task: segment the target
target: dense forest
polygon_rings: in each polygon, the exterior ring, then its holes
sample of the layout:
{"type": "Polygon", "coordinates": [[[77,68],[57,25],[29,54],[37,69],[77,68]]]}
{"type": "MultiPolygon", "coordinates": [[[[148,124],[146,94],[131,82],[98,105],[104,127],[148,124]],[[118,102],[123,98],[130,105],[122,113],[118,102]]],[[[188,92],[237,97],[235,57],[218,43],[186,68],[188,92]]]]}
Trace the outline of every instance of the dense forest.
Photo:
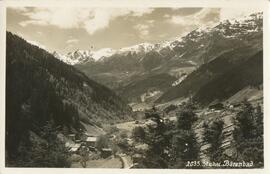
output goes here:
{"type": "MultiPolygon", "coordinates": [[[[97,83],[91,80],[82,73],[71,66],[64,63],[55,58],[48,52],[30,44],[21,38],[7,31],[6,80],[6,142],[7,162],[18,163],[20,157],[27,156],[22,154],[24,148],[30,148],[36,146],[35,142],[30,138],[34,136],[38,138],[42,137],[42,133],[48,133],[42,129],[50,124],[55,133],[58,131],[67,133],[79,131],[84,129],[82,122],[91,125],[99,125],[103,121],[114,122],[120,119],[129,119],[130,108],[113,92],[104,86],[97,83]]],[[[42,139],[48,142],[47,138],[41,138],[42,139]]],[[[17,164],[20,165],[29,165],[27,164],[17,164]]]]}
{"type": "Polygon", "coordinates": [[[187,95],[192,94],[197,102],[205,106],[209,104],[215,100],[224,101],[237,92],[247,86],[258,86],[262,84],[263,80],[263,56],[262,51],[258,51],[257,48],[248,47],[250,48],[242,47],[244,48],[238,48],[232,51],[223,54],[214,60],[208,63],[204,64],[194,71],[180,84],[170,89],[161,96],[156,102],[166,102],[178,97],[187,97],[187,95]]]}

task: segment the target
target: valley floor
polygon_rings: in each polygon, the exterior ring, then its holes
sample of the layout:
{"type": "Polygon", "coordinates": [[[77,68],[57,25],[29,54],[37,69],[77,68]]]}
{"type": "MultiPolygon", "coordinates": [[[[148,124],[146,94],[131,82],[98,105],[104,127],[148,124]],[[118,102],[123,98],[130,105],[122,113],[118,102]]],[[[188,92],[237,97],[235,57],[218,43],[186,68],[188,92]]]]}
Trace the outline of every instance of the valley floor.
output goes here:
{"type": "MultiPolygon", "coordinates": [[[[118,130],[118,132],[107,132],[109,137],[120,137],[120,140],[116,138],[118,140],[112,139],[110,145],[111,147],[119,145],[115,143],[125,139],[131,150],[125,151],[119,150],[114,156],[112,155],[104,159],[99,157],[98,159],[93,158],[86,162],[86,168],[132,168],[137,163],[133,161],[134,154],[136,156],[136,150],[140,149],[141,153],[143,151],[145,152],[148,147],[144,148],[146,144],[141,142],[136,141],[133,136],[133,132],[136,127],[141,127],[146,130],[149,125],[154,124],[153,120],[143,118],[145,119],[141,119],[119,123],[110,126],[118,130]],[[124,132],[125,137],[121,137],[124,132]]],[[[198,116],[198,120],[193,124],[192,128],[194,131],[199,148],[199,157],[201,161],[210,162],[207,150],[209,148],[209,144],[205,143],[203,135],[204,131],[203,124],[206,122],[210,123],[214,120],[219,119],[223,120],[224,124],[222,130],[224,136],[222,140],[221,146],[229,156],[234,153],[234,149],[231,145],[232,141],[232,133],[235,127],[233,121],[236,115],[239,111],[239,108],[226,108],[219,110],[205,108],[201,110],[196,110],[196,115],[198,116]]],[[[168,122],[172,122],[176,123],[177,119],[177,111],[173,111],[163,116],[163,120],[168,123],[168,122]]],[[[82,168],[82,165],[79,160],[72,162],[71,168],[82,168]]],[[[253,103],[255,106],[259,103],[255,102],[257,103],[253,103]]],[[[263,102],[260,100],[259,104],[263,102]]]]}

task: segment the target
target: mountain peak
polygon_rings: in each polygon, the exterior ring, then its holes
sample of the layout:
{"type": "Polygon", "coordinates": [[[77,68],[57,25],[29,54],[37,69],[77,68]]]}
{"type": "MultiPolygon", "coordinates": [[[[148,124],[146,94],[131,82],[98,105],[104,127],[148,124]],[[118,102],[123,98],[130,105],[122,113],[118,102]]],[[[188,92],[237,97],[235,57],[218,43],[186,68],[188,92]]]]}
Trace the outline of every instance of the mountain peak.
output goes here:
{"type": "Polygon", "coordinates": [[[146,42],[131,46],[118,49],[118,50],[110,48],[103,48],[99,50],[95,51],[91,50],[77,50],[69,53],[65,55],[58,54],[54,54],[57,58],[67,63],[72,65],[79,64],[83,64],[87,62],[94,62],[105,61],[109,58],[116,54],[125,56],[131,53],[138,54],[139,57],[143,58],[146,53],[153,51],[157,52],[159,54],[164,55],[164,51],[173,50],[173,51],[178,50],[178,52],[182,52],[179,55],[185,54],[185,50],[180,50],[188,45],[193,47],[197,47],[193,44],[198,43],[198,49],[204,48],[205,44],[199,43],[208,40],[212,38],[217,34],[222,38],[227,38],[232,39],[244,34],[255,32],[262,30],[262,12],[258,12],[245,17],[238,19],[228,19],[221,22],[212,26],[200,27],[188,33],[182,35],[171,40],[167,40],[154,44],[146,42]]]}

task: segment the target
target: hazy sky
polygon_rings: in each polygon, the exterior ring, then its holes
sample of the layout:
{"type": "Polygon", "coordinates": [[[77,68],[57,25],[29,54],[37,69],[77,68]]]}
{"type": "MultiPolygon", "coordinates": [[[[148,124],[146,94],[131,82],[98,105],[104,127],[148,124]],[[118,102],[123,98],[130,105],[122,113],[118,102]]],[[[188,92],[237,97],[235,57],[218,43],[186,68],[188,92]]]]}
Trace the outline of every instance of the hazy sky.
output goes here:
{"type": "Polygon", "coordinates": [[[45,8],[21,7],[19,8],[7,8],[7,30],[19,35],[30,42],[51,51],[57,51],[61,53],[65,53],[79,49],[87,50],[89,49],[112,48],[116,49],[133,45],[144,42],[156,43],[160,41],[172,39],[199,27],[210,26],[222,20],[230,18],[237,18],[258,11],[253,9],[236,9],[202,8],[136,8],[73,8],[45,8]]]}

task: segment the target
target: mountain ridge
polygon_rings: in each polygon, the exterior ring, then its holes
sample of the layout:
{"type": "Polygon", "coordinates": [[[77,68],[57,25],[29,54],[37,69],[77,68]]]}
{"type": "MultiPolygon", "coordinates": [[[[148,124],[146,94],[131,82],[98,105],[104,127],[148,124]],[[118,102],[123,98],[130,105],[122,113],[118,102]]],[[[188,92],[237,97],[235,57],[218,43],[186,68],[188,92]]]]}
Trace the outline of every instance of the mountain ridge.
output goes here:
{"type": "Polygon", "coordinates": [[[23,39],[7,31],[7,38],[6,42],[7,47],[6,64],[6,135],[7,139],[6,143],[7,151],[10,156],[16,155],[21,142],[27,142],[29,132],[40,133],[40,129],[49,122],[59,129],[59,131],[65,134],[87,131],[87,125],[93,128],[102,128],[102,122],[112,123],[119,121],[127,120],[132,118],[131,109],[121,98],[108,88],[90,79],[84,74],[72,66],[68,65],[57,59],[46,51],[36,46],[30,44],[23,39]]]}
{"type": "MultiPolygon", "coordinates": [[[[147,43],[147,42],[118,49],[107,48],[103,48],[99,50],[95,51],[91,50],[77,50],[73,52],[70,52],[65,55],[59,55],[56,57],[65,62],[73,65],[78,64],[82,64],[94,61],[94,62],[103,61],[108,58],[116,54],[123,54],[125,55],[129,53],[148,53],[152,51],[158,52],[162,54],[166,49],[169,50],[174,51],[184,46],[185,42],[182,41],[189,40],[196,43],[195,35],[198,38],[204,36],[202,35],[208,34],[214,31],[223,33],[225,38],[230,39],[238,36],[236,35],[230,35],[233,34],[227,31],[230,30],[239,30],[239,26],[240,27],[245,29],[246,34],[250,33],[255,32],[262,28],[253,22],[257,20],[262,20],[262,14],[260,11],[259,13],[255,13],[238,20],[235,19],[225,20],[218,23],[212,27],[208,27],[198,28],[192,31],[185,35],[176,37],[172,39],[155,43],[147,43]],[[78,58],[78,61],[69,61],[69,56],[71,60],[75,60],[70,56],[77,52],[80,52],[82,58],[78,58]],[[225,25],[228,28],[224,28],[225,25]],[[88,56],[84,56],[85,53],[88,56]]],[[[198,46],[204,47],[206,45],[202,44],[198,46]]],[[[177,55],[180,56],[182,55],[177,55]]]]}
{"type": "MultiPolygon", "coordinates": [[[[223,21],[211,28],[199,28],[194,30],[182,37],[179,37],[169,42],[165,41],[159,44],[145,45],[150,48],[148,52],[140,51],[129,51],[124,54],[115,54],[109,57],[103,58],[99,61],[91,61],[74,65],[77,68],[82,71],[88,76],[101,83],[108,86],[119,94],[123,94],[122,91],[126,90],[130,84],[141,83],[140,79],[147,79],[154,82],[156,80],[151,78],[161,74],[167,74],[176,79],[171,85],[168,78],[167,88],[153,87],[158,91],[165,93],[170,89],[173,84],[175,86],[186,79],[190,73],[200,67],[218,58],[224,54],[229,54],[235,50],[247,50],[248,53],[250,49],[257,51],[261,50],[262,31],[262,13],[256,13],[240,20],[227,20],[223,21]]],[[[143,85],[144,89],[140,88],[141,93],[137,95],[143,95],[149,91],[147,85],[143,85]]],[[[132,96],[123,96],[131,102],[139,102],[132,96]]],[[[125,94],[130,94],[134,92],[125,92],[125,94]]],[[[241,51],[245,54],[246,51],[241,51]]]]}
{"type": "Polygon", "coordinates": [[[196,100],[203,105],[208,104],[216,98],[223,100],[229,97],[243,88],[250,85],[249,81],[255,80],[257,77],[259,82],[255,84],[259,86],[262,81],[260,71],[262,68],[262,47],[250,49],[245,48],[239,49],[233,50],[235,51],[225,53],[218,58],[208,63],[203,65],[199,68],[190,74],[179,84],[173,87],[161,96],[156,102],[159,103],[163,103],[178,98],[185,97],[189,97],[188,95],[194,96],[194,100],[196,100]],[[247,74],[250,73],[247,68],[253,69],[255,73],[259,74],[255,79],[252,75],[244,75],[240,70],[244,69],[247,74]],[[237,79],[234,83],[227,81],[227,83],[221,80],[228,79],[229,76],[232,79],[230,80],[237,79]],[[225,87],[235,89],[237,88],[237,90],[227,90],[227,92],[223,91],[225,87]],[[241,86],[239,83],[242,79],[246,79],[245,83],[241,86]],[[226,97],[221,94],[225,94],[226,92],[226,97]],[[241,72],[241,73],[237,74],[237,72],[241,72]]]}

